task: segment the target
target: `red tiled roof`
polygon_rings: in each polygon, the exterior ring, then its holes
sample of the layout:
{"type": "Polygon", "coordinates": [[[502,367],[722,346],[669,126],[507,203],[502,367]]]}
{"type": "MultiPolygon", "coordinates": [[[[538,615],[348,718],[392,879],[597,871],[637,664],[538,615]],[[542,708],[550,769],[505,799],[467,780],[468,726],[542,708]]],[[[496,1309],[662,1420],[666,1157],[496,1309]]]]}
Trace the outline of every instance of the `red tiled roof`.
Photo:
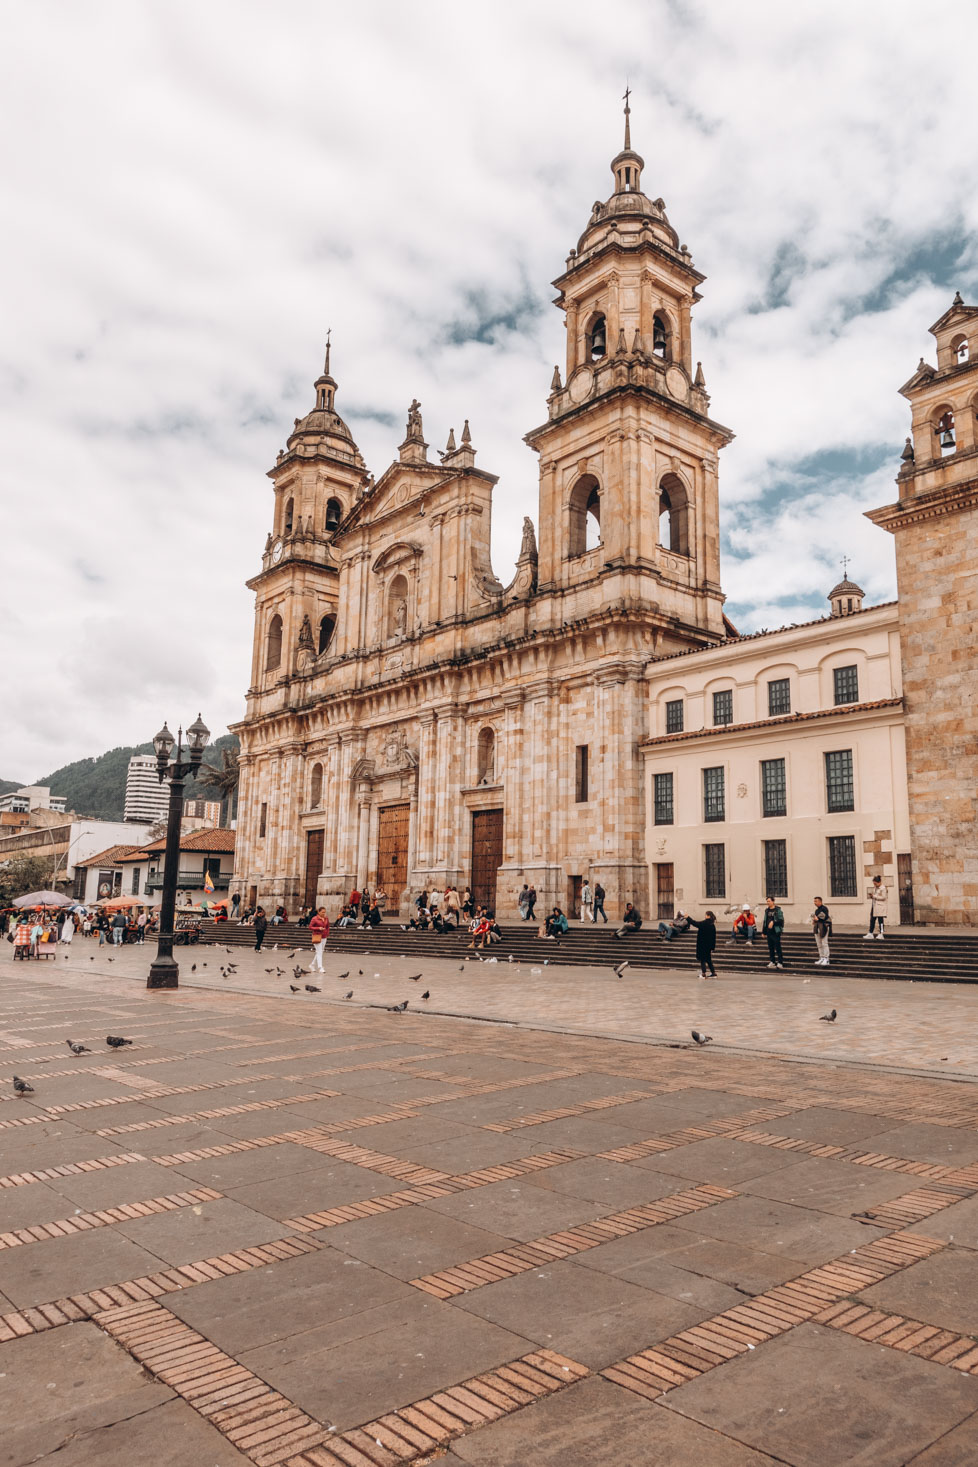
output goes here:
{"type": "Polygon", "coordinates": [[[142,854],[143,848],[129,844],[117,844],[89,857],[73,863],[77,866],[106,866],[127,860],[136,859],[142,854]]]}
{"type": "MultiPolygon", "coordinates": [[[[199,851],[205,853],[233,853],[235,848],[235,831],[230,829],[205,829],[190,832],[180,838],[180,847],[181,851],[199,851]]],[[[148,853],[164,850],[167,839],[163,838],[148,844],[142,849],[148,853]]]]}
{"type": "Polygon", "coordinates": [[[812,712],[791,714],[745,723],[714,726],[672,734],[649,737],[640,741],[641,746],[670,745],[684,740],[742,733],[750,730],[772,728],[825,718],[836,715],[889,708],[903,708],[903,697],[886,699],[834,706],[812,712]]]}
{"type": "MultiPolygon", "coordinates": [[[[872,612],[897,606],[898,602],[894,600],[860,608],[842,618],[827,614],[804,622],[787,624],[774,628],[765,628],[751,633],[740,633],[712,642],[654,656],[649,659],[648,666],[655,667],[666,661],[689,657],[702,652],[715,650],[785,633],[825,624],[843,624],[858,616],[865,616],[872,612]]],[[[732,626],[725,614],[724,622],[732,626]]]]}

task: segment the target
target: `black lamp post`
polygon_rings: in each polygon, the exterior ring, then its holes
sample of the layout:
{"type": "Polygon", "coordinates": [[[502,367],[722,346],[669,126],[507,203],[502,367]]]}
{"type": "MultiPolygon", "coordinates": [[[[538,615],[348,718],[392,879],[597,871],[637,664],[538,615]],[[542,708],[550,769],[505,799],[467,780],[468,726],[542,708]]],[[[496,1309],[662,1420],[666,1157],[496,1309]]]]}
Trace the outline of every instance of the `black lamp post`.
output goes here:
{"type": "Polygon", "coordinates": [[[157,955],[150,968],[147,983],[149,989],[178,988],[179,967],[173,956],[174,924],[180,850],[181,823],[184,803],[184,781],[189,773],[196,777],[210,733],[198,715],[197,721],[186,730],[188,761],[183,760],[183,731],[179,729],[176,741],[165,723],[153,740],[160,784],[168,779],[170,785],[162,895],[160,914],[157,955]],[[176,743],[176,758],[170,758],[176,743]]]}

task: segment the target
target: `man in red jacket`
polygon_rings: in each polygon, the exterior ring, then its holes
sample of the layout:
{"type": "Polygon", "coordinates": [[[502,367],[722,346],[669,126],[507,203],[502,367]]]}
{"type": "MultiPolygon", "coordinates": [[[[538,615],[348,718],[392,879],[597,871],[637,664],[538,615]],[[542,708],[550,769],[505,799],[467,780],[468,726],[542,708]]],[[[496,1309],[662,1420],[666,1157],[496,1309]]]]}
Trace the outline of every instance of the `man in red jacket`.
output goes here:
{"type": "Polygon", "coordinates": [[[308,971],[311,973],[315,971],[324,973],[322,958],[325,945],[329,932],[329,921],[324,907],[320,907],[309,922],[309,928],[314,947],[313,958],[308,971]]]}

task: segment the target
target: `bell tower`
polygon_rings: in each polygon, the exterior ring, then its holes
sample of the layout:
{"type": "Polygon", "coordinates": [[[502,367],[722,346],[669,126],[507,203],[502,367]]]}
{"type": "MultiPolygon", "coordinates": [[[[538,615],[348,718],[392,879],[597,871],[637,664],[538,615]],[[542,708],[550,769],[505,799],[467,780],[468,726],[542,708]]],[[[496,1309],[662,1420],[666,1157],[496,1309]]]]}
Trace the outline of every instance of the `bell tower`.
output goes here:
{"type": "Polygon", "coordinates": [[[624,146],[610,164],[615,188],[607,202],[595,202],[587,225],[555,285],[566,328],[565,374],[555,368],[546,423],[525,437],[540,456],[538,587],[571,597],[570,614],[575,614],[576,590],[587,586],[591,607],[597,581],[607,604],[621,597],[648,610],[659,624],[658,651],[715,641],[725,636],[719,575],[718,452],[734,435],[709,416],[710,401],[701,365],[692,358],[691,315],[704,279],[667,218],[663,199],[650,200],[642,190],[644,160],[631,146],[629,100],[626,92],[624,146]]]}
{"type": "Polygon", "coordinates": [[[338,623],[338,561],[333,548],[348,513],[369,482],[364,462],[347,426],[334,407],[338,387],[330,368],[330,346],[327,342],[324,367],[314,384],[313,410],[294,421],[294,428],[269,475],[274,487],[273,523],[264,548],[261,571],[246,583],[256,596],[254,645],[249,712],[269,711],[281,705],[284,688],[296,675],[320,670],[335,648],[334,634],[338,623]]]}
{"type": "Polygon", "coordinates": [[[976,925],[978,918],[978,652],[974,631],[978,602],[978,306],[967,306],[958,292],[950,307],[930,329],[936,340],[937,368],[922,360],[900,392],[911,404],[912,420],[897,479],[899,501],[869,513],[868,518],[895,536],[905,710],[914,901],[917,920],[927,923],[976,925]]]}

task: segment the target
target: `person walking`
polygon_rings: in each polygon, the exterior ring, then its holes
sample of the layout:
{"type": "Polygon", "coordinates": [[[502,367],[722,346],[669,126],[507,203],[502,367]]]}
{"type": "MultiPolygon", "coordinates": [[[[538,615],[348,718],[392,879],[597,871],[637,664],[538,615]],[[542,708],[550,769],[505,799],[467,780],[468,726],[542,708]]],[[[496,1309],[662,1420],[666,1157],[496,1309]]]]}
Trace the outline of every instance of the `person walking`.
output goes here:
{"type": "Polygon", "coordinates": [[[531,921],[535,920],[535,905],[537,898],[537,893],[534,885],[531,884],[527,896],[527,903],[526,920],[531,921]]]}
{"type": "Polygon", "coordinates": [[[329,921],[324,907],[320,907],[309,921],[309,930],[313,945],[313,958],[308,970],[311,974],[314,970],[323,973],[323,952],[329,932],[329,921]]]}
{"type": "Polygon", "coordinates": [[[267,930],[268,924],[268,920],[263,908],[259,906],[256,910],[254,918],[255,945],[254,950],[260,953],[267,930]]]}
{"type": "Polygon", "coordinates": [[[68,946],[72,942],[75,932],[74,918],[71,914],[67,914],[60,931],[58,940],[59,944],[68,946]]]}
{"type": "Polygon", "coordinates": [[[689,918],[690,925],[697,930],[696,941],[696,957],[699,962],[701,979],[707,980],[707,968],[709,968],[709,976],[716,979],[717,975],[712,957],[717,944],[716,915],[711,911],[707,911],[704,919],[700,920],[689,918]]]}
{"type": "Polygon", "coordinates": [[[763,916],[762,931],[767,940],[769,956],[768,968],[783,970],[784,964],[782,948],[782,937],[784,925],[784,915],[782,909],[777,904],[774,897],[768,895],[763,916]]]}
{"type": "Polygon", "coordinates": [[[606,925],[608,920],[605,910],[604,905],[606,895],[605,890],[599,881],[594,885],[593,894],[593,910],[592,921],[596,924],[599,911],[606,925]]]}
{"type": "Polygon", "coordinates": [[[231,911],[230,915],[232,920],[238,920],[239,912],[241,901],[241,893],[235,892],[231,899],[231,911]]]}
{"type": "Polygon", "coordinates": [[[880,876],[876,875],[872,878],[872,883],[868,893],[870,902],[869,929],[863,940],[871,940],[875,937],[879,940],[884,940],[884,925],[888,910],[888,889],[880,876]],[[878,926],[878,931],[874,932],[874,926],[878,926]]]}
{"type": "Polygon", "coordinates": [[[445,896],[446,916],[448,920],[453,920],[456,932],[460,925],[460,901],[458,891],[454,886],[450,886],[447,891],[445,896]]]}
{"type": "Polygon", "coordinates": [[[529,886],[525,881],[518,897],[518,903],[521,919],[526,922],[529,904],[529,886]]]}
{"type": "Polygon", "coordinates": [[[811,919],[818,955],[815,966],[830,966],[830,952],[829,939],[832,929],[830,913],[821,896],[816,896],[814,900],[815,906],[811,919]]]}
{"type": "Polygon", "coordinates": [[[581,897],[581,921],[593,921],[593,891],[588,878],[585,878],[582,886],[581,897]]]}
{"type": "Polygon", "coordinates": [[[114,945],[122,945],[127,924],[126,918],[122,911],[117,911],[112,920],[112,939],[114,945]]]}
{"type": "Polygon", "coordinates": [[[348,905],[351,909],[351,913],[354,919],[358,916],[361,899],[361,891],[355,886],[350,894],[348,905]]]}

